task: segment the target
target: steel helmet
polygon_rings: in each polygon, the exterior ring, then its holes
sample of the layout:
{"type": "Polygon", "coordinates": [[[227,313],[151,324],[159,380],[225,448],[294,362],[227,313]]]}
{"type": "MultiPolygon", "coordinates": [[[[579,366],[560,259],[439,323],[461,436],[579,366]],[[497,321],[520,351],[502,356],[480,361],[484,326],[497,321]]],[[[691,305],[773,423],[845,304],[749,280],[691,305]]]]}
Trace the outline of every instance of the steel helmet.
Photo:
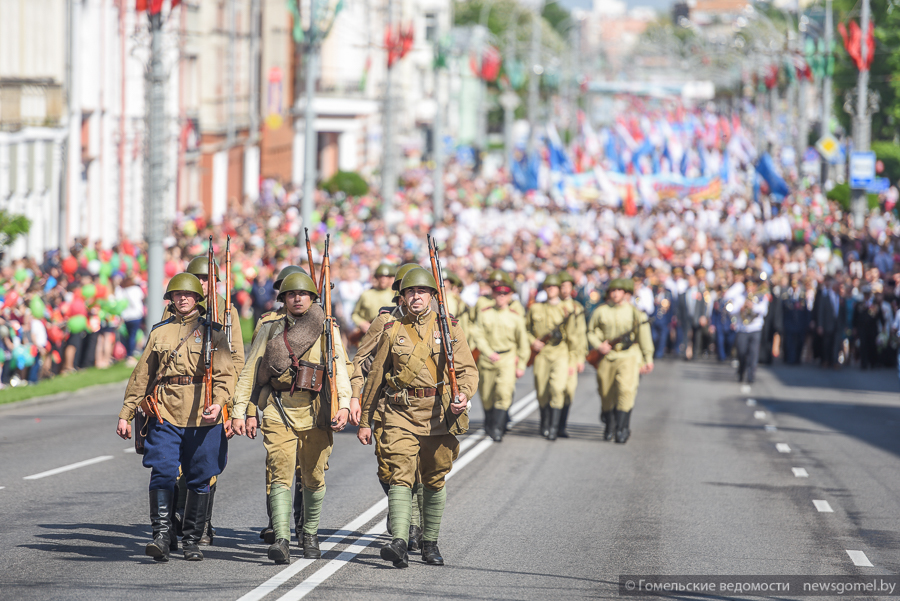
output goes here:
{"type": "Polygon", "coordinates": [[[410,270],[422,267],[415,263],[408,263],[403,265],[396,271],[394,283],[392,285],[392,289],[396,291],[400,291],[400,285],[403,278],[410,270]]]}
{"type": "Polygon", "coordinates": [[[164,296],[164,300],[172,300],[171,295],[175,291],[191,292],[195,293],[202,299],[205,295],[201,282],[194,274],[183,272],[172,277],[167,286],[164,296]]]}
{"type": "Polygon", "coordinates": [[[569,282],[574,284],[574,279],[572,275],[567,271],[563,271],[558,274],[561,283],[569,282]]]}
{"type": "Polygon", "coordinates": [[[435,293],[437,290],[437,285],[432,274],[423,268],[419,267],[411,270],[404,276],[400,284],[400,291],[402,292],[408,288],[419,287],[426,287],[432,289],[435,293]]]}
{"type": "Polygon", "coordinates": [[[311,277],[307,274],[302,272],[296,272],[286,276],[281,284],[277,298],[277,301],[284,302],[284,298],[287,292],[296,291],[305,291],[311,293],[314,299],[318,299],[318,293],[317,288],[311,277]]]}
{"type": "Polygon", "coordinates": [[[461,279],[457,274],[453,272],[448,270],[444,270],[443,272],[445,280],[450,282],[454,286],[460,287],[464,284],[461,279]]]}
{"type": "Polygon", "coordinates": [[[558,274],[552,273],[547,275],[542,283],[542,287],[545,289],[552,286],[560,286],[561,280],[558,274]]]}
{"type": "Polygon", "coordinates": [[[375,270],[373,275],[376,277],[390,276],[393,277],[396,271],[395,267],[391,265],[386,263],[381,263],[375,270]]]}
{"type": "Polygon", "coordinates": [[[285,278],[289,275],[293,273],[303,273],[308,275],[308,272],[302,268],[298,266],[293,265],[289,265],[280,270],[274,283],[273,286],[275,290],[279,290],[285,278]]]}
{"type": "MultiPolygon", "coordinates": [[[[200,255],[202,256],[197,256],[190,260],[185,272],[197,276],[203,275],[204,276],[208,276],[208,255],[200,255]]],[[[218,264],[214,262],[215,274],[216,280],[220,279],[218,264]]]]}

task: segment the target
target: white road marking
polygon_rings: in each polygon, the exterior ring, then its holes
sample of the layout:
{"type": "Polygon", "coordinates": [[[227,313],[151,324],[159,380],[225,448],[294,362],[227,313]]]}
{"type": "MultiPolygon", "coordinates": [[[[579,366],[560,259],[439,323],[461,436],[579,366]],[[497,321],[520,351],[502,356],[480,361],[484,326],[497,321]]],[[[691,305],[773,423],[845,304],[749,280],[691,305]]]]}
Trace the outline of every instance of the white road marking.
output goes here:
{"type": "Polygon", "coordinates": [[[745,384],[741,386],[741,393],[743,394],[747,394],[751,392],[751,386],[746,384],[745,384]]]}
{"type": "Polygon", "coordinates": [[[804,468],[793,467],[792,470],[795,477],[800,477],[802,478],[809,477],[809,475],[806,469],[804,468]]]}
{"type": "Polygon", "coordinates": [[[791,449],[789,445],[785,443],[776,443],[776,448],[779,453],[790,453],[791,449]]]}
{"type": "Polygon", "coordinates": [[[5,487],[1,486],[0,485],[0,490],[5,489],[5,487]]]}
{"type": "Polygon", "coordinates": [[[113,459],[113,456],[102,456],[79,462],[33,475],[23,477],[27,480],[35,480],[83,467],[108,460],[113,459]]]}
{"type": "MultiPolygon", "coordinates": [[[[371,540],[362,545],[351,545],[337,557],[280,599],[299,599],[310,592],[354,557],[373,541],[374,537],[386,531],[386,522],[382,521],[357,541],[361,541],[371,536],[371,540]]],[[[362,514],[339,530],[319,545],[323,554],[352,535],[379,514],[387,509],[388,498],[382,498],[362,514]]],[[[299,559],[257,587],[238,599],[238,601],[258,601],[281,586],[316,560],[299,559]]],[[[460,445],[460,452],[474,445],[476,446],[454,463],[453,468],[444,479],[449,479],[453,474],[473,460],[493,444],[492,439],[485,439],[484,434],[480,433],[467,437],[460,445]]],[[[510,406],[510,423],[515,424],[524,419],[537,407],[536,392],[532,392],[510,406]]]]}
{"type": "Polygon", "coordinates": [[[777,431],[777,427],[773,425],[769,424],[768,424],[764,426],[764,430],[768,432],[775,432],[777,431]]]}
{"type": "Polygon", "coordinates": [[[757,401],[755,399],[749,398],[746,401],[747,406],[755,406],[757,405],[757,401]]]}
{"type": "Polygon", "coordinates": [[[134,447],[130,447],[123,450],[124,453],[136,453],[136,449],[134,447]]]}
{"type": "Polygon", "coordinates": [[[813,500],[813,503],[818,511],[821,512],[831,513],[833,510],[828,502],[824,500],[813,500]]]}
{"type": "Polygon", "coordinates": [[[874,567],[863,551],[857,550],[846,550],[846,552],[850,557],[854,564],[855,565],[861,567],[874,567]]]}
{"type": "Polygon", "coordinates": [[[766,412],[764,411],[755,411],[754,413],[754,417],[755,419],[759,419],[761,420],[766,419],[766,412]]]}

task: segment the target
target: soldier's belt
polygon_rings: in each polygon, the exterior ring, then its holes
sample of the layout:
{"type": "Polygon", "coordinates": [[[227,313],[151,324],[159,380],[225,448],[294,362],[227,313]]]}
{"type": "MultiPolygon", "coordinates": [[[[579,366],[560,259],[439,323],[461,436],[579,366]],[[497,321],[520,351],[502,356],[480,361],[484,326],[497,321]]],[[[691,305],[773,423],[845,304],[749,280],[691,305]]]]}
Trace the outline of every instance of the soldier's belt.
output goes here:
{"type": "Polygon", "coordinates": [[[424,398],[436,396],[438,393],[438,388],[408,388],[407,391],[409,396],[420,398],[424,398]]]}
{"type": "Polygon", "coordinates": [[[170,376],[162,378],[162,384],[167,385],[186,385],[203,383],[204,379],[204,376],[170,376]]]}
{"type": "Polygon", "coordinates": [[[504,350],[494,351],[498,354],[504,354],[508,353],[513,349],[508,349],[504,350]]]}

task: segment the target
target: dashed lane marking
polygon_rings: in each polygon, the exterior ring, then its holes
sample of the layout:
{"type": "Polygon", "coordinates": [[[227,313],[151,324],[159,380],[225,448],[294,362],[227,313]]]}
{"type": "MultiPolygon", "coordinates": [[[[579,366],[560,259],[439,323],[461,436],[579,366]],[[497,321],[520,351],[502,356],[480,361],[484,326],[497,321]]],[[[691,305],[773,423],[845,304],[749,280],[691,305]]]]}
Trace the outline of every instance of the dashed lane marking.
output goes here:
{"type": "Polygon", "coordinates": [[[746,401],[747,406],[755,406],[757,405],[757,401],[755,399],[749,398],[746,401]]]}
{"type": "Polygon", "coordinates": [[[108,460],[113,459],[113,456],[101,456],[95,458],[75,463],[36,474],[24,477],[27,480],[35,480],[50,476],[56,475],[68,471],[76,469],[108,460]]]}
{"type": "Polygon", "coordinates": [[[761,420],[766,419],[766,412],[764,411],[758,410],[754,412],[754,418],[757,419],[761,420]]]}
{"type": "Polygon", "coordinates": [[[859,550],[846,550],[846,552],[850,557],[854,564],[855,565],[861,567],[874,567],[863,551],[859,550]]]}
{"type": "Polygon", "coordinates": [[[774,425],[768,424],[764,426],[764,430],[767,432],[776,432],[778,428],[774,425]]]}
{"type": "Polygon", "coordinates": [[[136,453],[136,449],[134,447],[130,447],[123,450],[124,453],[136,453]]]}
{"type": "Polygon", "coordinates": [[[804,468],[792,467],[792,471],[794,476],[796,477],[803,478],[809,477],[809,475],[806,469],[804,468]]]}
{"type": "Polygon", "coordinates": [[[790,453],[791,449],[789,445],[785,443],[777,443],[776,446],[776,450],[780,453],[790,453]]]}
{"type": "Polygon", "coordinates": [[[833,509],[827,501],[823,500],[813,500],[813,503],[818,511],[828,513],[833,513],[833,509]]]}

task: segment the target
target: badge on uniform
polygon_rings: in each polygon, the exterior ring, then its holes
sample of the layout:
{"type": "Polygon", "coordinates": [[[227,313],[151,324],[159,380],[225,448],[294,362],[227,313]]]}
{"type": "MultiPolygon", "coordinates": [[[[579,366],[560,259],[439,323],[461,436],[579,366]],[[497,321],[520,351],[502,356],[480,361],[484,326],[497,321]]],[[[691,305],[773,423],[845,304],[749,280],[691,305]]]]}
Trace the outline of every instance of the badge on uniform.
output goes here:
{"type": "Polygon", "coordinates": [[[399,344],[404,344],[405,342],[405,338],[403,337],[398,337],[397,342],[399,344]]]}

